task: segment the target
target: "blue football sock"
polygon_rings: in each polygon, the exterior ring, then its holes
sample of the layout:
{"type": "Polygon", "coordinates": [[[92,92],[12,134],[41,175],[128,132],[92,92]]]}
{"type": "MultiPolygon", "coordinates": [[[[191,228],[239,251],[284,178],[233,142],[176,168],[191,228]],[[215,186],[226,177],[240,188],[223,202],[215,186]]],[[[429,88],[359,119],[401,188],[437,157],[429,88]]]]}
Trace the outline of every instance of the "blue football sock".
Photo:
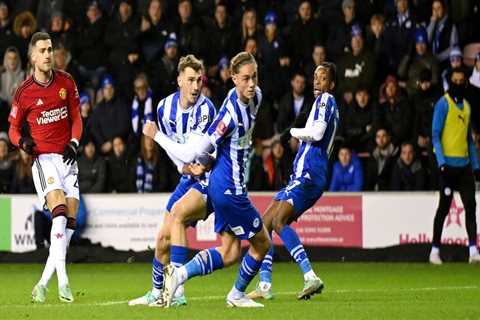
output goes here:
{"type": "Polygon", "coordinates": [[[299,238],[294,229],[287,225],[281,230],[279,235],[288,251],[299,266],[304,274],[312,270],[310,262],[302,244],[301,243],[299,238]]]}
{"type": "Polygon", "coordinates": [[[171,264],[177,267],[184,265],[187,262],[188,256],[189,251],[187,247],[182,246],[178,246],[172,245],[170,249],[170,258],[171,264]]]}
{"type": "MultiPolygon", "coordinates": [[[[261,283],[262,282],[266,282],[271,283],[272,281],[272,274],[273,254],[274,251],[273,242],[269,250],[264,259],[262,262],[259,274],[261,283]]],[[[270,233],[270,238],[272,238],[271,235],[270,233]]]]}
{"type": "Polygon", "coordinates": [[[251,281],[255,276],[260,268],[263,261],[257,261],[251,256],[247,253],[242,260],[241,267],[238,274],[234,285],[237,290],[241,292],[244,292],[251,281]]]}
{"type": "Polygon", "coordinates": [[[187,271],[187,279],[200,275],[203,276],[211,273],[215,270],[223,268],[223,260],[221,254],[214,248],[212,248],[207,250],[203,250],[195,255],[195,257],[186,264],[185,267],[187,271]]]}
{"type": "Polygon", "coordinates": [[[157,257],[154,257],[152,263],[152,284],[154,288],[158,289],[162,289],[163,287],[164,274],[163,269],[164,265],[155,258],[157,257]]]}

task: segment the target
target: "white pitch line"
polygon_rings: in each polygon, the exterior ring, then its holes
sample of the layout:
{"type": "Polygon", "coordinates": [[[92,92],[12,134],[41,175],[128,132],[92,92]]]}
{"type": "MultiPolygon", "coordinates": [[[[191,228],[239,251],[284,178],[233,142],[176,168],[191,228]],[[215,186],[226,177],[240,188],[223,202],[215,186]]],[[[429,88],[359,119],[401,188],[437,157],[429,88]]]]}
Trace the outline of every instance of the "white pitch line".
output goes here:
{"type": "MultiPolygon", "coordinates": [[[[407,288],[376,289],[344,289],[330,290],[326,289],[326,294],[363,293],[377,293],[400,292],[411,292],[434,291],[447,291],[470,290],[480,289],[480,286],[445,286],[443,287],[429,287],[407,288]]],[[[35,307],[66,307],[64,306],[73,307],[107,306],[127,304],[129,300],[120,300],[118,301],[110,301],[90,303],[74,303],[66,305],[67,304],[10,304],[0,305],[0,309],[6,308],[35,307]]],[[[191,297],[187,299],[190,301],[201,301],[222,300],[226,298],[226,295],[216,295],[214,296],[191,297]]],[[[279,296],[294,295],[294,296],[299,292],[288,291],[283,292],[276,292],[273,294],[279,296]]]]}

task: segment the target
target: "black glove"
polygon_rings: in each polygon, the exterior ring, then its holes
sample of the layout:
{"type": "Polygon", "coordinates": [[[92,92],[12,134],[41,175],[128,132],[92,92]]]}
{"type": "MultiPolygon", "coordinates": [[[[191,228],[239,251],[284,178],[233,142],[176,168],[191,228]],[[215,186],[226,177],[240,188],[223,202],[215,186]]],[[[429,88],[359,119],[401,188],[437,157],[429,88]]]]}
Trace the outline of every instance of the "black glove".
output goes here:
{"type": "Polygon", "coordinates": [[[33,154],[33,150],[36,145],[32,138],[27,136],[28,137],[21,137],[19,141],[19,147],[23,150],[28,154],[31,155],[33,154]]]}
{"type": "Polygon", "coordinates": [[[66,144],[64,149],[63,156],[63,162],[68,165],[72,165],[77,159],[77,150],[78,146],[75,141],[71,141],[67,144],[66,144]]]}
{"type": "Polygon", "coordinates": [[[474,177],[476,181],[480,181],[480,169],[475,169],[474,172],[474,177]]]}

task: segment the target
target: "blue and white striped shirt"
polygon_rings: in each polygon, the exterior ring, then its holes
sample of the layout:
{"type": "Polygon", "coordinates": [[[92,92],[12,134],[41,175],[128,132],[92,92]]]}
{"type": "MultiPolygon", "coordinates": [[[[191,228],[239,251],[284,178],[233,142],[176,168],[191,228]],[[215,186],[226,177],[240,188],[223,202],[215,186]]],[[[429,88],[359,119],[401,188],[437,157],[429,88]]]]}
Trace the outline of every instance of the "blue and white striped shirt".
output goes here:
{"type": "Polygon", "coordinates": [[[201,94],[196,103],[192,106],[184,110],[180,106],[180,92],[178,91],[162,99],[157,106],[157,120],[161,131],[169,138],[177,143],[184,144],[195,135],[201,137],[207,131],[216,115],[216,110],[212,102],[206,97],[201,94]]]}
{"type": "Polygon", "coordinates": [[[246,104],[239,100],[235,87],[230,90],[217,116],[208,130],[207,134],[210,141],[216,147],[217,155],[216,163],[210,176],[210,181],[224,188],[226,194],[231,194],[240,195],[246,193],[245,172],[251,149],[252,143],[252,134],[258,109],[261,103],[262,95],[260,88],[256,87],[256,93],[253,99],[246,104]]]}
{"type": "Polygon", "coordinates": [[[333,146],[333,143],[339,120],[339,114],[335,99],[330,93],[322,93],[315,101],[310,112],[305,128],[313,126],[315,122],[320,121],[324,122],[327,125],[323,136],[321,140],[309,142],[301,141],[299,150],[294,161],[293,170],[293,175],[292,179],[304,177],[308,174],[308,176],[315,175],[316,172],[320,173],[320,167],[328,161],[328,157],[333,146]]]}

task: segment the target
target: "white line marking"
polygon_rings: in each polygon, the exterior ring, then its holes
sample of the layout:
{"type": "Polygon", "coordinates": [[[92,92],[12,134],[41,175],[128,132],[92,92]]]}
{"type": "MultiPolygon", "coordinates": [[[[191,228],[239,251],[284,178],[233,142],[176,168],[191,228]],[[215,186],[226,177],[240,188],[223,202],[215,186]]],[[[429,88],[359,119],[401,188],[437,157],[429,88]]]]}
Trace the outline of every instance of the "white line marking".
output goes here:
{"type": "MultiPolygon", "coordinates": [[[[447,291],[470,290],[476,290],[480,289],[480,286],[446,286],[442,287],[429,287],[407,288],[377,289],[344,289],[330,290],[326,289],[326,294],[362,293],[378,293],[401,292],[415,292],[438,291],[447,291]]],[[[47,307],[85,307],[98,306],[100,307],[127,304],[129,300],[120,300],[118,301],[109,301],[90,303],[84,303],[60,304],[8,304],[0,305],[0,309],[9,308],[40,307],[40,308],[47,307]]],[[[216,295],[212,296],[200,296],[188,298],[188,301],[201,301],[222,300],[226,298],[226,295],[216,295]]],[[[289,295],[296,296],[299,292],[289,291],[283,292],[274,292],[274,295],[281,296],[287,296],[289,295]]]]}

